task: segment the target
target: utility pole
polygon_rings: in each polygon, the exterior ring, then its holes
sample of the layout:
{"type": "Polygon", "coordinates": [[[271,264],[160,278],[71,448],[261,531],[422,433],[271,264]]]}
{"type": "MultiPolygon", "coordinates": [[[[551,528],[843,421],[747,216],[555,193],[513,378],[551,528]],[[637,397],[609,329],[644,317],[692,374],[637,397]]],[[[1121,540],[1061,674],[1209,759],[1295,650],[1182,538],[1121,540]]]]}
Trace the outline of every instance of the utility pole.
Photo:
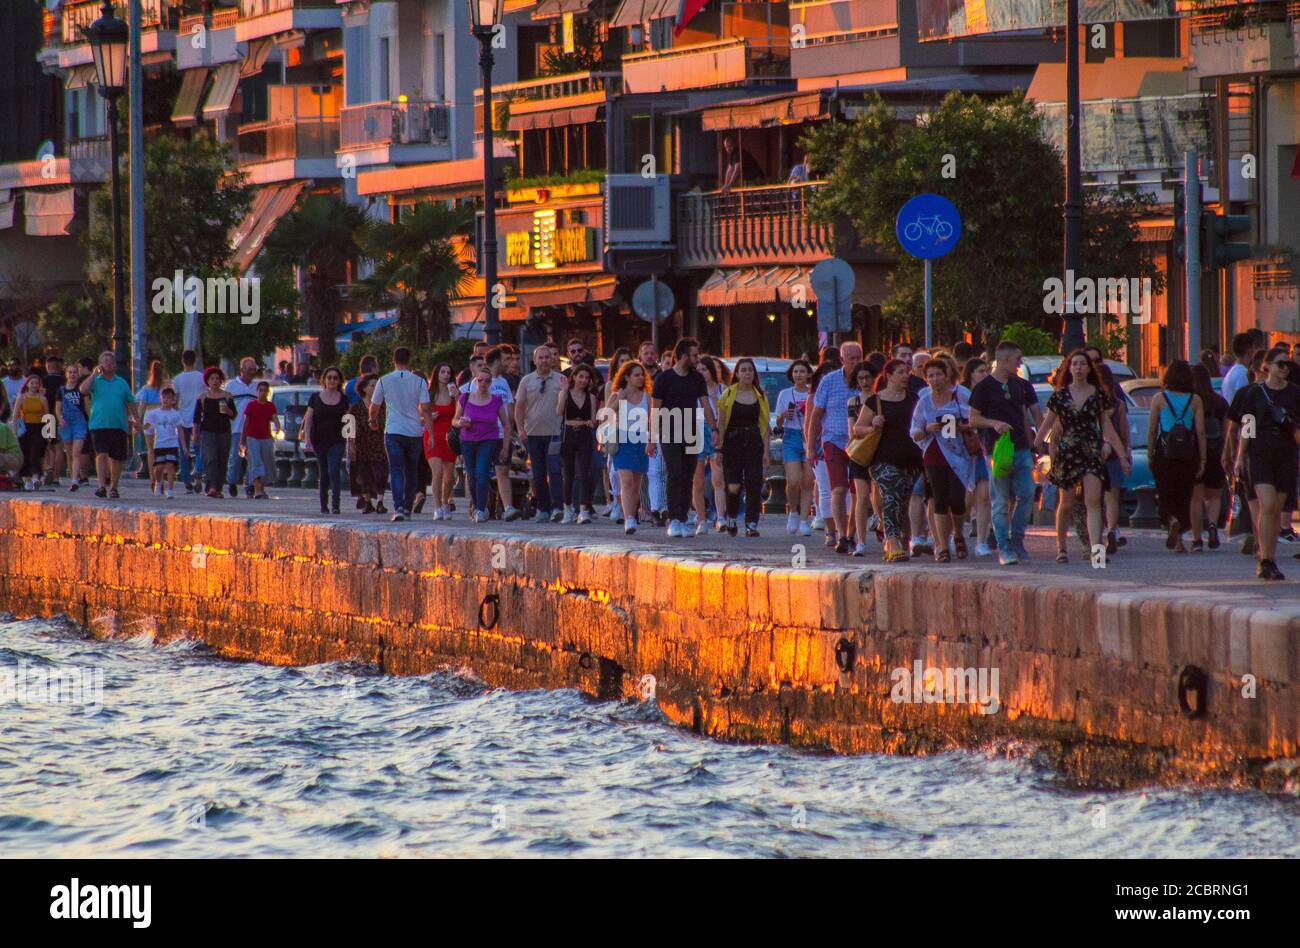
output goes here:
{"type": "MultiPolygon", "coordinates": [[[[146,383],[147,335],[145,241],[144,172],[142,61],[142,0],[130,0],[129,93],[130,205],[130,266],[132,313],[132,389],[136,390],[146,383]]],[[[166,8],[159,7],[161,14],[166,16],[166,8]]]]}
{"type": "MultiPolygon", "coordinates": [[[[1072,287],[1072,277],[1080,273],[1082,228],[1080,73],[1079,49],[1080,29],[1079,0],[1067,0],[1066,48],[1065,52],[1067,81],[1066,152],[1066,193],[1063,213],[1064,233],[1063,263],[1065,285],[1072,287]]],[[[1064,302],[1064,324],[1062,338],[1062,352],[1068,353],[1085,345],[1082,315],[1076,313],[1072,288],[1064,302]]]]}
{"type": "Polygon", "coordinates": [[[1184,236],[1185,262],[1184,270],[1187,313],[1184,358],[1190,363],[1194,363],[1200,350],[1200,304],[1201,262],[1199,229],[1201,212],[1201,192],[1198,160],[1195,151],[1187,150],[1184,157],[1185,232],[1184,236]]]}

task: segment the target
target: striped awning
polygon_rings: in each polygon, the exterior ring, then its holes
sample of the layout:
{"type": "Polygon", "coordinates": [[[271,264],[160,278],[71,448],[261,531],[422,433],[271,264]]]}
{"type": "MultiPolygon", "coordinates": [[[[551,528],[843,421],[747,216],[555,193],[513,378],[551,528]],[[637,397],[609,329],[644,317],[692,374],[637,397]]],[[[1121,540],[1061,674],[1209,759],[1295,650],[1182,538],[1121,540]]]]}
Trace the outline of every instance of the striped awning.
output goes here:
{"type": "Polygon", "coordinates": [[[508,131],[516,131],[555,128],[571,125],[583,125],[602,120],[604,116],[604,106],[594,104],[570,108],[555,109],[546,111],[510,115],[507,127],[508,131]]]}
{"type": "Polygon", "coordinates": [[[629,27],[663,18],[675,17],[678,7],[678,0],[623,0],[610,24],[611,27],[629,27]]]}
{"type": "Polygon", "coordinates": [[[274,46],[274,40],[269,38],[250,41],[243,61],[240,66],[239,78],[246,78],[260,72],[264,66],[267,59],[274,46]]]}
{"type": "Polygon", "coordinates": [[[64,87],[68,92],[82,89],[97,83],[97,74],[94,64],[74,67],[68,71],[64,87]]]}
{"type": "Polygon", "coordinates": [[[698,292],[698,304],[704,306],[724,306],[748,304],[787,303],[794,301],[797,287],[802,287],[801,299],[806,302],[815,302],[817,298],[808,277],[808,271],[801,267],[773,267],[769,268],[735,268],[715,270],[698,292]]]}
{"type": "Polygon", "coordinates": [[[611,275],[597,275],[585,278],[580,277],[558,280],[516,280],[515,292],[521,305],[528,308],[557,306],[607,301],[614,296],[616,279],[611,275]]]}
{"type": "Polygon", "coordinates": [[[201,98],[207,82],[208,71],[205,67],[183,71],[181,86],[171,118],[172,123],[180,127],[189,127],[197,124],[201,98]]]}
{"type": "Polygon", "coordinates": [[[293,208],[306,185],[306,181],[296,181],[283,184],[266,186],[257,192],[244,219],[231,231],[231,244],[234,249],[234,264],[240,276],[246,274],[276,223],[293,208]]]}
{"type": "Polygon", "coordinates": [[[536,8],[531,15],[532,20],[537,21],[556,18],[568,14],[578,14],[585,13],[591,4],[592,0],[539,0],[536,8]]]}
{"type": "Polygon", "coordinates": [[[826,117],[827,113],[821,91],[758,98],[709,107],[700,111],[702,127],[705,131],[714,131],[775,126],[798,123],[826,117]]]}
{"type": "Polygon", "coordinates": [[[214,73],[212,85],[203,108],[203,120],[208,121],[220,119],[229,111],[240,79],[238,63],[227,63],[219,66],[214,73]]]}

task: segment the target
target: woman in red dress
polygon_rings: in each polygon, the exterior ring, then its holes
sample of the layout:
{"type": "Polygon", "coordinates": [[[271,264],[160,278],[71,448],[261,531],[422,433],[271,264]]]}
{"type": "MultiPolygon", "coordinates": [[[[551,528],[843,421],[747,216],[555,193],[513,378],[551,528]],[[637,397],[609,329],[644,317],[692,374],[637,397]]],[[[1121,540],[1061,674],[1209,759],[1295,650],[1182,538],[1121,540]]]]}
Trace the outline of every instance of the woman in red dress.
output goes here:
{"type": "Polygon", "coordinates": [[[434,417],[432,435],[426,430],[424,436],[424,452],[432,473],[431,492],[435,503],[434,520],[451,520],[451,495],[455,480],[455,456],[448,443],[448,435],[454,415],[457,394],[454,383],[454,372],[449,364],[443,363],[435,367],[430,380],[430,407],[434,417]]]}

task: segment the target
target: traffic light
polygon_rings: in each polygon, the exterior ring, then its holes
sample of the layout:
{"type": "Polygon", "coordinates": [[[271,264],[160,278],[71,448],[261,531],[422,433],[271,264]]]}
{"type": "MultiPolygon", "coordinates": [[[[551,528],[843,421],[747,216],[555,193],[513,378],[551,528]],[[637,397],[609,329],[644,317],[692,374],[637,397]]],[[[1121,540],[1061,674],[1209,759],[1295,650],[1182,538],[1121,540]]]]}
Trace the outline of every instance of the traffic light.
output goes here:
{"type": "Polygon", "coordinates": [[[1212,211],[1205,211],[1202,220],[1202,230],[1204,245],[1202,255],[1202,264],[1204,269],[1217,269],[1226,267],[1230,262],[1248,259],[1251,255],[1250,244],[1230,241],[1231,236],[1246,232],[1250,229],[1251,221],[1249,215],[1218,214],[1212,211]]]}
{"type": "Polygon", "coordinates": [[[1185,263],[1186,257],[1185,237],[1186,233],[1186,197],[1183,185],[1178,184],[1174,186],[1173,205],[1173,222],[1172,245],[1174,255],[1180,263],[1185,263]]]}

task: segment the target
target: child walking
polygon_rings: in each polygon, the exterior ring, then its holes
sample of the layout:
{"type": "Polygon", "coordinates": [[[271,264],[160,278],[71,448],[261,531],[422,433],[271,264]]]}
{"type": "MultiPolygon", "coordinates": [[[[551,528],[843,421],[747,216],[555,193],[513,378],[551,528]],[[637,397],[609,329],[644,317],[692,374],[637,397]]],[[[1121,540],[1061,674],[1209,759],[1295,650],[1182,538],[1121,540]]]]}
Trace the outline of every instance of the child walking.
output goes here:
{"type": "Polygon", "coordinates": [[[174,389],[168,385],[159,392],[161,407],[151,409],[146,413],[143,428],[148,452],[149,468],[154,485],[151,492],[169,499],[174,497],[173,485],[179,468],[181,449],[187,449],[182,415],[177,406],[178,399],[174,389]]]}

